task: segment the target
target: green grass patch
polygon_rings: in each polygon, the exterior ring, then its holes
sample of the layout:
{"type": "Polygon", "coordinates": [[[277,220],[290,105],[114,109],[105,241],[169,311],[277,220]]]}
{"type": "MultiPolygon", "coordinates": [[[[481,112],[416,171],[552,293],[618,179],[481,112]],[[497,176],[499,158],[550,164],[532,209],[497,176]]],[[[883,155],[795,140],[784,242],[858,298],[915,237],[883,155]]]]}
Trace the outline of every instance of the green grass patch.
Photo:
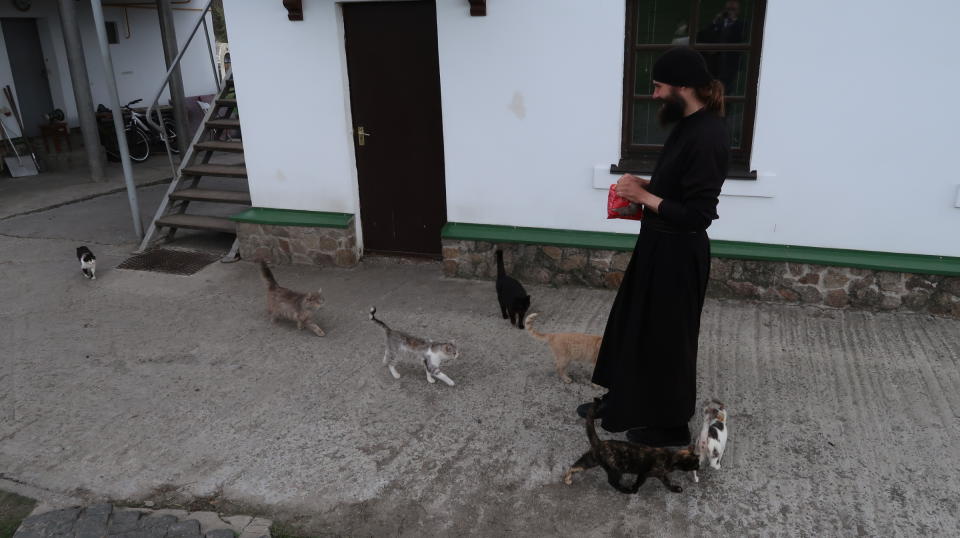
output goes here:
{"type": "Polygon", "coordinates": [[[12,493],[7,492],[0,490],[0,538],[11,538],[19,527],[21,522],[32,512],[37,503],[35,500],[12,493]]]}

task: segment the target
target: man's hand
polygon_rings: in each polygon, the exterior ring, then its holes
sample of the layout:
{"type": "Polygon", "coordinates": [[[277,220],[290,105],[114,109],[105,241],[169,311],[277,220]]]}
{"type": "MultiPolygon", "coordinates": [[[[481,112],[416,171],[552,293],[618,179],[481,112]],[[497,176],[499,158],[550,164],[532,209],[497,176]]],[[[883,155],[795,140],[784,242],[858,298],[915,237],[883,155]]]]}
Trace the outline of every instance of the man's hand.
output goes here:
{"type": "Polygon", "coordinates": [[[635,203],[643,203],[649,195],[645,188],[650,184],[650,180],[643,179],[629,174],[625,174],[619,178],[615,188],[616,195],[635,203]]]}

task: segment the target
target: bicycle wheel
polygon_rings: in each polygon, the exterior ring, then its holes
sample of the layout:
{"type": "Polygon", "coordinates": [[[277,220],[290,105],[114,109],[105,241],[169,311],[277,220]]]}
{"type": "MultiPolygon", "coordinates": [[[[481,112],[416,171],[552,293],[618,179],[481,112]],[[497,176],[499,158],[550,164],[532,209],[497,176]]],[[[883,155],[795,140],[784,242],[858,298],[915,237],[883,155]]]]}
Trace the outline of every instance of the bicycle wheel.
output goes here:
{"type": "Polygon", "coordinates": [[[126,132],[128,148],[131,160],[138,162],[144,162],[150,155],[150,143],[148,135],[144,132],[138,129],[131,129],[126,132]]]}
{"type": "Polygon", "coordinates": [[[175,154],[179,154],[180,150],[179,149],[177,136],[175,124],[172,120],[166,119],[163,122],[163,127],[166,133],[167,139],[168,139],[171,153],[175,154]]]}

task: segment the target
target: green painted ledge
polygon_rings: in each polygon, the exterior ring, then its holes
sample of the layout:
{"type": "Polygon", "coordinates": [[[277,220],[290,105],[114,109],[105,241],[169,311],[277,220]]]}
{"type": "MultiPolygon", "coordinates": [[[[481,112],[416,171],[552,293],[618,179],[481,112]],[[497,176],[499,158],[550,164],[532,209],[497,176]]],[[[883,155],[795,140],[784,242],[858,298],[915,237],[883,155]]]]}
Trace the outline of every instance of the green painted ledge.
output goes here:
{"type": "Polygon", "coordinates": [[[352,221],[354,215],[347,213],[322,212],[253,207],[230,217],[233,221],[248,223],[284,226],[347,228],[352,221]]]}
{"type": "MultiPolygon", "coordinates": [[[[711,251],[713,256],[721,258],[814,264],[819,265],[851,267],[883,271],[960,276],[960,258],[952,257],[798,246],[716,240],[711,240],[711,251]]],[[[462,223],[448,223],[442,230],[443,239],[533,244],[567,247],[627,251],[633,250],[637,235],[614,233],[462,223]]]]}
{"type": "Polygon", "coordinates": [[[637,235],[555,229],[460,223],[447,223],[441,233],[441,238],[506,243],[522,243],[554,246],[633,251],[637,235]]]}

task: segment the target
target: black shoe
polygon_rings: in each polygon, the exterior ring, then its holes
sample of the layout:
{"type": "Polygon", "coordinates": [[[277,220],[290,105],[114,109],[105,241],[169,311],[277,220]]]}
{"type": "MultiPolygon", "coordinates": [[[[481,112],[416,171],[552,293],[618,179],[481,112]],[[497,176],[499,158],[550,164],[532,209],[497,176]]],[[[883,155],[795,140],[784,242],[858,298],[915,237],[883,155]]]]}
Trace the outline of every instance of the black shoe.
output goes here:
{"type": "Polygon", "coordinates": [[[631,429],[627,431],[627,439],[632,442],[652,447],[665,447],[686,446],[690,444],[691,438],[689,427],[685,426],[666,428],[654,428],[644,427],[631,429]]]}
{"type": "Polygon", "coordinates": [[[630,430],[635,428],[636,423],[629,423],[621,422],[611,417],[606,417],[601,422],[600,427],[604,430],[611,433],[618,433],[630,430]]]}
{"type": "MultiPolygon", "coordinates": [[[[585,419],[594,403],[593,401],[579,405],[576,409],[578,416],[585,419]]],[[[599,408],[595,414],[595,419],[602,419],[607,406],[606,396],[602,396],[599,408]]]]}

